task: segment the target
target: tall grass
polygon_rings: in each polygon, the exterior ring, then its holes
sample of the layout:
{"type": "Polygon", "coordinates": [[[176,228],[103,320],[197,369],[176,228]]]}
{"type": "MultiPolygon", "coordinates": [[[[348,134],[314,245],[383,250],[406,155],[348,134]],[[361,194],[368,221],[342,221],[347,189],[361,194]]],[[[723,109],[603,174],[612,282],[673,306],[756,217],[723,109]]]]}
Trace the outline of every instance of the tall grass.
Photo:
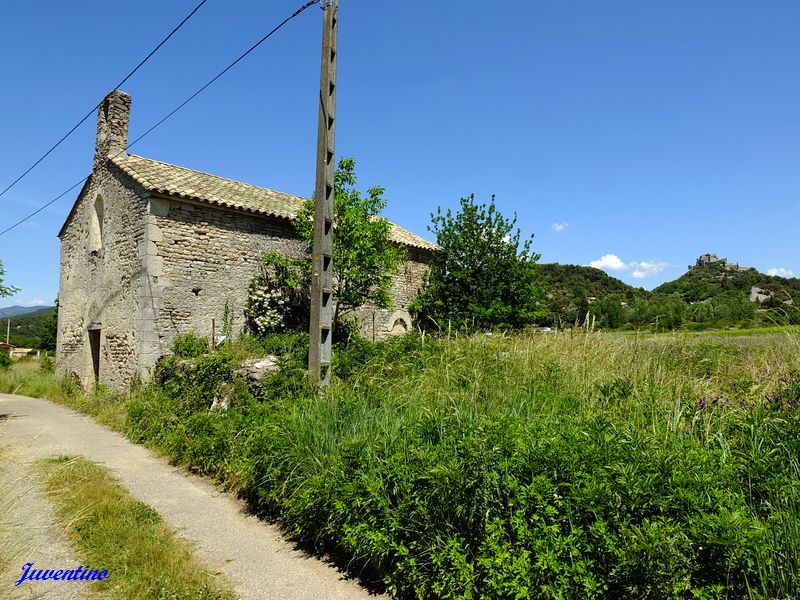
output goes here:
{"type": "Polygon", "coordinates": [[[767,335],[638,335],[563,333],[431,338],[411,336],[380,345],[359,344],[337,355],[335,384],[322,396],[306,384],[296,342],[263,342],[261,347],[288,351],[283,372],[259,386],[247,385],[233,370],[243,348],[185,361],[166,360],[156,384],[129,397],[124,431],[132,438],[168,453],[175,462],[216,478],[243,495],[255,510],[276,519],[307,546],[336,554],[364,578],[381,581],[398,597],[587,598],[791,598],[800,587],[798,497],[800,346],[796,333],[784,331],[767,335]],[[213,397],[223,393],[232,401],[228,411],[208,411],[213,397]]]}
{"type": "MultiPolygon", "coordinates": [[[[33,532],[40,524],[24,520],[28,513],[22,510],[28,493],[33,493],[33,485],[26,476],[15,476],[9,467],[11,449],[5,446],[0,449],[0,588],[9,590],[20,575],[20,568],[29,558],[31,553],[36,547],[33,532]]],[[[2,435],[3,422],[0,422],[0,435],[2,435]]]]}
{"type": "Polygon", "coordinates": [[[60,522],[70,537],[82,561],[97,570],[108,570],[108,579],[91,582],[93,595],[100,598],[131,599],[194,598],[198,599],[231,600],[235,597],[224,580],[194,560],[191,550],[181,542],[153,509],[133,498],[111,475],[105,468],[81,458],[63,457],[42,461],[39,465],[45,476],[45,487],[60,522]]]}
{"type": "Polygon", "coordinates": [[[531,335],[455,337],[445,340],[409,337],[384,345],[355,347],[338,358],[339,379],[322,397],[306,389],[290,370],[252,393],[240,387],[226,413],[209,413],[207,395],[234,377],[223,353],[198,364],[205,376],[168,365],[159,388],[131,401],[126,427],[132,437],[166,450],[178,462],[223,481],[246,496],[254,508],[274,516],[308,545],[339,553],[366,577],[380,578],[394,596],[413,597],[791,597],[800,582],[796,565],[800,550],[794,505],[786,502],[800,490],[800,481],[791,461],[797,456],[800,422],[789,397],[800,355],[795,337],[635,336],[560,333],[531,335]]]}
{"type": "Polygon", "coordinates": [[[6,371],[0,370],[0,393],[17,394],[35,398],[45,398],[87,414],[90,414],[103,424],[119,430],[125,419],[127,395],[114,393],[101,386],[97,386],[90,390],[84,390],[76,380],[71,378],[57,378],[51,368],[43,368],[37,360],[23,359],[15,362],[12,368],[6,371]]]}

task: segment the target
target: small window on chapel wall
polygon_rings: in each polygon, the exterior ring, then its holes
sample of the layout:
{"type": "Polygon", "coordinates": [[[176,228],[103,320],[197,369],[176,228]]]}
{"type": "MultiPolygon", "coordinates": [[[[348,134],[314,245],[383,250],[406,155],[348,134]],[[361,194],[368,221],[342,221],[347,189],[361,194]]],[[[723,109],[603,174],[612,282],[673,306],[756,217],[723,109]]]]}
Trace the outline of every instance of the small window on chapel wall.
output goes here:
{"type": "Polygon", "coordinates": [[[104,201],[102,196],[98,195],[94,203],[94,209],[91,216],[90,231],[90,252],[97,252],[101,250],[103,246],[103,232],[104,210],[104,201]]]}

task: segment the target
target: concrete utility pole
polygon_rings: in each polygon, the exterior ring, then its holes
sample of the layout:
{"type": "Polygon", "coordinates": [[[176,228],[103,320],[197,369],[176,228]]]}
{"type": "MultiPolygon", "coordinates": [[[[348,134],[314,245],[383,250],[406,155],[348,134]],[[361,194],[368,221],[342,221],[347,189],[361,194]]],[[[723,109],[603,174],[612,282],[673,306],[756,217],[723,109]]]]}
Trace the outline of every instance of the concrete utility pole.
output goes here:
{"type": "Polygon", "coordinates": [[[311,292],[309,356],[309,375],[326,387],[330,381],[330,369],[332,356],[333,282],[332,266],[333,252],[332,234],[335,188],[335,132],[336,86],[338,43],[338,0],[322,0],[321,4],[324,14],[317,157],[311,292]]]}
{"type": "Polygon", "coordinates": [[[10,317],[7,321],[7,329],[6,344],[9,344],[10,334],[10,324],[11,320],[10,317]]]}

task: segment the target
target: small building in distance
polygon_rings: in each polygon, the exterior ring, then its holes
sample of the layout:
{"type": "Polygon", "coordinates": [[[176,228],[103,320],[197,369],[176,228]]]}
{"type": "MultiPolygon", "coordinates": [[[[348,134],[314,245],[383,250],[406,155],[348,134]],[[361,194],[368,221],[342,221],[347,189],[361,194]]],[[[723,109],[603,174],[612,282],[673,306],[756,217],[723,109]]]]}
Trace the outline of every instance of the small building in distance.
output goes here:
{"type": "MultiPolygon", "coordinates": [[[[700,267],[708,266],[708,265],[719,262],[717,255],[713,254],[704,254],[699,257],[696,262],[695,266],[700,267]]],[[[722,262],[726,262],[726,259],[722,259],[722,262]]]]}
{"type": "Polygon", "coordinates": [[[34,350],[30,348],[23,348],[10,344],[4,342],[0,342],[0,352],[7,354],[12,358],[21,358],[32,354],[34,350]]]}
{"type": "MultiPolygon", "coordinates": [[[[275,252],[299,258],[306,250],[291,224],[306,199],[126,153],[131,96],[116,90],[106,97],[99,108],[93,169],[76,200],[60,232],[61,254],[58,324],[57,369],[60,376],[74,374],[86,385],[99,381],[115,389],[125,388],[136,375],[147,379],[157,360],[168,351],[177,335],[192,331],[210,338],[213,318],[221,325],[226,308],[232,316],[234,332],[245,326],[243,309],[249,283],[260,267],[262,253],[275,252]]],[[[392,283],[394,306],[389,311],[366,307],[359,312],[363,336],[377,340],[412,328],[408,307],[421,289],[435,245],[393,223],[389,232],[395,243],[406,251],[406,258],[392,283]]]]}
{"type": "Polygon", "coordinates": [[[749,267],[741,266],[738,263],[734,264],[728,262],[726,258],[718,258],[716,254],[707,253],[700,256],[696,261],[694,266],[689,265],[688,269],[699,268],[705,267],[716,264],[720,264],[725,271],[747,271],[751,269],[749,267]]]}

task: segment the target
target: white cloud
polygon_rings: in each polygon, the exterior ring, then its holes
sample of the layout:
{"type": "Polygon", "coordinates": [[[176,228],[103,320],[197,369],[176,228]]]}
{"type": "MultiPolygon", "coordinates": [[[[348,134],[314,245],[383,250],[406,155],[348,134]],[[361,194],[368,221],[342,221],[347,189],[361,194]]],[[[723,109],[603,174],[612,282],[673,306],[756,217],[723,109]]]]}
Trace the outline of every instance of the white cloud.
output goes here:
{"type": "Polygon", "coordinates": [[[565,222],[561,223],[553,223],[551,227],[554,232],[559,233],[563,232],[564,231],[569,228],[569,223],[565,222]]]}
{"type": "Polygon", "coordinates": [[[630,275],[636,279],[642,279],[655,276],[671,265],[666,262],[653,260],[637,261],[626,263],[616,255],[612,254],[607,254],[596,260],[590,262],[588,266],[608,271],[630,271],[630,275]]]}
{"type": "Polygon", "coordinates": [[[590,262],[589,266],[599,269],[616,271],[621,270],[625,270],[627,266],[619,257],[613,254],[607,254],[596,260],[590,262]]]}
{"type": "Polygon", "coordinates": [[[771,268],[767,270],[767,275],[788,278],[794,277],[794,273],[790,269],[784,268],[771,268]]]}
{"type": "Polygon", "coordinates": [[[26,307],[40,306],[45,305],[45,304],[44,300],[37,298],[32,300],[23,302],[19,305],[26,307]]]}
{"type": "Polygon", "coordinates": [[[631,262],[629,266],[632,270],[631,276],[637,279],[644,279],[656,275],[669,266],[669,263],[657,261],[649,261],[636,262],[631,262]]]}

